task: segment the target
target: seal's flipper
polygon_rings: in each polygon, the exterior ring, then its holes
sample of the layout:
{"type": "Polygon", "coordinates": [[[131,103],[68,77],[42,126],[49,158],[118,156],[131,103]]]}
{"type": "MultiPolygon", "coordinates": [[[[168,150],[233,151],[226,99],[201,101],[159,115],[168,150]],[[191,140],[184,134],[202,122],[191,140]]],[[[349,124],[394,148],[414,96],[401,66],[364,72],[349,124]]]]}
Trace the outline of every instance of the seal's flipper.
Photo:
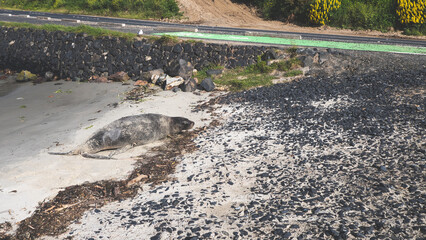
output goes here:
{"type": "Polygon", "coordinates": [[[68,151],[70,152],[48,152],[48,154],[55,155],[75,155],[71,152],[73,151],[68,151]]]}
{"type": "Polygon", "coordinates": [[[132,145],[126,145],[123,147],[111,152],[108,156],[111,157],[115,155],[123,153],[134,147],[133,143],[132,145]]]}
{"type": "Polygon", "coordinates": [[[110,157],[112,156],[106,156],[94,154],[84,153],[83,153],[80,155],[86,158],[101,159],[106,159],[115,160],[117,159],[110,157]]]}

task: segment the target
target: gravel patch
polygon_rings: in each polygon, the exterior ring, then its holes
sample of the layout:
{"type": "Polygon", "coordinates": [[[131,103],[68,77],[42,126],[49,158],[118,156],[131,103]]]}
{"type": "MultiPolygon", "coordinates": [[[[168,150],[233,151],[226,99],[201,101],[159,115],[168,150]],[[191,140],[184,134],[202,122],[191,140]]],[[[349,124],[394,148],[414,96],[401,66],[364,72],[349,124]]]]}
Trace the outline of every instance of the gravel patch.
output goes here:
{"type": "Polygon", "coordinates": [[[425,214],[426,185],[425,181],[426,165],[425,161],[426,137],[425,107],[426,71],[422,64],[423,57],[403,57],[393,56],[388,59],[388,64],[378,67],[376,71],[360,72],[349,75],[308,77],[291,82],[228,95],[219,100],[222,107],[215,112],[222,117],[223,124],[200,135],[194,141],[200,150],[175,158],[179,163],[172,180],[158,185],[145,185],[135,198],[110,204],[86,213],[81,220],[70,226],[70,230],[58,238],[91,239],[318,239],[422,239],[426,233],[425,214]],[[396,57],[399,63],[403,63],[402,58],[415,61],[406,66],[392,63],[396,57]]]}

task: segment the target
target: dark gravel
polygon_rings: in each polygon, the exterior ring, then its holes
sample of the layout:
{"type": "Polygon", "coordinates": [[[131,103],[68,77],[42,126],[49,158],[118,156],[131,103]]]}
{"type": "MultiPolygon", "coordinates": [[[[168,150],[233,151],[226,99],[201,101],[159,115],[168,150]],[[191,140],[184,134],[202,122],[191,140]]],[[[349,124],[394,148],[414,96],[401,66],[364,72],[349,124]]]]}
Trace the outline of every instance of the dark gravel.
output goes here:
{"type": "Polygon", "coordinates": [[[320,239],[324,238],[345,239],[349,238],[392,239],[421,239],[426,234],[425,215],[425,166],[426,133],[425,108],[426,72],[424,68],[404,71],[384,71],[356,76],[345,76],[329,78],[308,78],[289,84],[282,84],[231,95],[222,101],[228,104],[242,103],[242,108],[248,108],[239,116],[235,116],[230,131],[264,128],[271,132],[279,132],[273,139],[273,144],[281,145],[284,153],[281,157],[270,157],[255,168],[258,172],[255,186],[251,188],[251,192],[274,196],[262,203],[250,202],[248,206],[255,215],[246,222],[255,222],[259,235],[276,239],[286,239],[291,234],[299,239],[320,239]],[[253,122],[255,118],[261,118],[261,121],[253,122]],[[267,228],[273,228],[273,231],[263,231],[267,228]],[[331,100],[331,106],[325,106],[331,100]]]}
{"type": "Polygon", "coordinates": [[[228,95],[221,99],[222,108],[216,111],[224,118],[224,124],[195,139],[200,151],[182,157],[174,180],[139,194],[135,199],[111,205],[85,215],[80,224],[73,225],[67,235],[78,239],[96,236],[105,239],[114,239],[119,236],[130,238],[143,235],[150,239],[423,239],[426,234],[425,212],[426,186],[425,176],[426,170],[426,121],[425,117],[426,101],[426,58],[422,56],[379,54],[376,66],[373,62],[375,53],[367,53],[352,62],[353,69],[339,75],[321,74],[289,83],[276,85],[228,95]],[[374,69],[368,68],[368,64],[373,64],[374,69]],[[361,61],[368,58],[372,61],[361,61]]]}

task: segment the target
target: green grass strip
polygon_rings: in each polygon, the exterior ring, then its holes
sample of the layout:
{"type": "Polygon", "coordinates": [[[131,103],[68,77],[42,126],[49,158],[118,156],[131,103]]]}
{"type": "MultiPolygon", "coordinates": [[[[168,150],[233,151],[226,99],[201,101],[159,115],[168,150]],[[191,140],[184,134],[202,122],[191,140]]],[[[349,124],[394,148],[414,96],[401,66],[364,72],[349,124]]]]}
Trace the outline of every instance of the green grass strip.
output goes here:
{"type": "Polygon", "coordinates": [[[125,33],[106,29],[84,25],[74,26],[76,27],[70,26],[66,26],[50,24],[39,25],[26,23],[8,22],[0,22],[0,27],[25,28],[35,29],[40,30],[45,30],[51,32],[56,31],[60,31],[74,33],[78,34],[79,33],[85,33],[91,36],[96,37],[108,36],[115,37],[123,38],[129,41],[131,41],[138,35],[133,33],[125,33]]]}
{"type": "Polygon", "coordinates": [[[403,53],[420,54],[426,54],[426,48],[422,47],[418,47],[394,45],[374,44],[341,42],[325,41],[310,40],[288,39],[271,37],[257,36],[251,36],[216,34],[205,33],[183,32],[172,32],[170,33],[158,33],[155,35],[170,35],[179,37],[203,39],[219,40],[243,42],[257,43],[276,44],[281,45],[302,46],[313,47],[330,48],[350,50],[370,51],[385,52],[403,53]]]}

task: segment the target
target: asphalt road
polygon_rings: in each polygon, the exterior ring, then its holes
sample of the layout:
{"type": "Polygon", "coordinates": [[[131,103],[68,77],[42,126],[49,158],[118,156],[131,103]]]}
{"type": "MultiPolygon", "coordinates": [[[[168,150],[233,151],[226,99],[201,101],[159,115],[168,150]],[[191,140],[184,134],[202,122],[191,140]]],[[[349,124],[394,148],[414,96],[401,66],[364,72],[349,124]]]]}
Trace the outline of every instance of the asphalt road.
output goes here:
{"type": "Polygon", "coordinates": [[[159,32],[188,31],[193,31],[215,33],[244,35],[248,32],[259,34],[279,36],[285,37],[297,37],[301,39],[312,40],[339,41],[347,42],[370,43],[376,43],[396,45],[406,45],[411,46],[426,47],[426,41],[422,40],[417,40],[393,38],[363,37],[335,35],[291,32],[254,29],[219,27],[161,22],[155,21],[128,19],[115,18],[80,15],[26,11],[8,10],[0,9],[0,21],[13,21],[35,23],[46,23],[46,22],[64,25],[74,25],[79,24],[98,25],[107,28],[125,32],[134,32],[138,29],[143,29],[145,34],[149,34],[159,32]]]}

